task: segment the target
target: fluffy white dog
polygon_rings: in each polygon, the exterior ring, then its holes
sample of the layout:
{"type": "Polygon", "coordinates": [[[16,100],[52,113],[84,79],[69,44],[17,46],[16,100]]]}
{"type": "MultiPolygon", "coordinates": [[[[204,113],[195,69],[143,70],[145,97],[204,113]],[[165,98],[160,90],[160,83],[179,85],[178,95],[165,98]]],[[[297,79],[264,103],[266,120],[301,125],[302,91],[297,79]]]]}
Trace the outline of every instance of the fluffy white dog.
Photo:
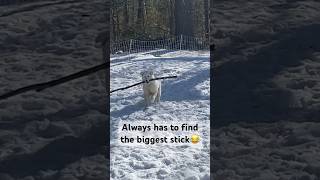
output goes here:
{"type": "Polygon", "coordinates": [[[145,71],[141,72],[142,80],[142,81],[146,81],[143,84],[143,91],[144,93],[145,107],[151,106],[150,105],[155,102],[157,103],[160,102],[161,92],[161,81],[159,80],[150,81],[150,80],[155,78],[154,72],[149,70],[147,71],[145,71]]]}

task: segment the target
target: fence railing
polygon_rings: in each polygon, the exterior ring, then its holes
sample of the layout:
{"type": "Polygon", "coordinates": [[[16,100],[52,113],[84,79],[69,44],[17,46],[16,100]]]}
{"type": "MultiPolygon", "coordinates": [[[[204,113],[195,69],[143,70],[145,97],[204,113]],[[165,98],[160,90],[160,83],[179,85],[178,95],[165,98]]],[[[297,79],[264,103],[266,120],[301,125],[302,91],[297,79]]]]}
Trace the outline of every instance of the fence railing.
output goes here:
{"type": "Polygon", "coordinates": [[[151,51],[156,50],[191,50],[195,51],[202,50],[209,50],[209,43],[207,39],[195,37],[181,35],[174,37],[165,39],[155,40],[146,41],[136,40],[132,39],[120,42],[115,42],[111,43],[110,49],[110,53],[113,54],[127,54],[143,52],[151,51]]]}

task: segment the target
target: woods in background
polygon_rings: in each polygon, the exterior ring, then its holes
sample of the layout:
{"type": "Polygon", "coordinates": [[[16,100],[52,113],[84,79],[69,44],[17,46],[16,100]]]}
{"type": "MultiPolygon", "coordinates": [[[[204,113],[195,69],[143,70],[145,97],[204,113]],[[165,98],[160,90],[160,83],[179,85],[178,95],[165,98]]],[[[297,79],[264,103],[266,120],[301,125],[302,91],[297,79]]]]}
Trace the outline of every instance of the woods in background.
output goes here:
{"type": "Polygon", "coordinates": [[[111,33],[112,41],[119,41],[127,39],[152,40],[165,38],[182,35],[208,38],[209,28],[209,0],[112,0],[111,17],[111,24],[112,28],[111,33]]]}

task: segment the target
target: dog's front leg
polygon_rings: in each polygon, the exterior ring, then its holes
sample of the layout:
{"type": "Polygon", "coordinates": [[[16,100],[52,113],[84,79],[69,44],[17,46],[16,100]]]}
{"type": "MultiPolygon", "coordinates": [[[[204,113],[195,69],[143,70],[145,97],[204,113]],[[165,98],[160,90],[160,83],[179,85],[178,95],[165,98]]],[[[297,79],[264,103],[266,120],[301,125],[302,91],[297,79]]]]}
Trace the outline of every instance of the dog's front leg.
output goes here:
{"type": "Polygon", "coordinates": [[[159,103],[160,102],[161,92],[161,84],[158,89],[158,91],[156,97],[155,102],[159,103]]]}
{"type": "Polygon", "coordinates": [[[145,110],[150,104],[150,100],[149,96],[145,93],[144,94],[145,106],[145,110]]]}

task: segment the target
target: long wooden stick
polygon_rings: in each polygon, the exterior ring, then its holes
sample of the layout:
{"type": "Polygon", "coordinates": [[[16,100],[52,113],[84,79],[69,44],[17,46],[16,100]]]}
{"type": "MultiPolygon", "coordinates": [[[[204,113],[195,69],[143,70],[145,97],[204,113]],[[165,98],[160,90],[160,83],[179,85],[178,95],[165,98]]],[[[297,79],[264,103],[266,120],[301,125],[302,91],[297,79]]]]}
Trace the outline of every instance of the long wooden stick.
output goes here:
{"type": "MultiPolygon", "coordinates": [[[[143,82],[136,83],[132,85],[126,87],[120,88],[110,91],[110,93],[111,93],[121,90],[127,89],[138,85],[147,82],[145,81],[141,81],[143,82]]],[[[176,78],[178,77],[176,76],[165,76],[167,77],[163,77],[155,78],[148,81],[151,81],[163,79],[176,78]]]]}
{"type": "Polygon", "coordinates": [[[101,64],[88,69],[83,70],[73,74],[63,77],[59,79],[43,83],[35,84],[17,89],[4,94],[0,96],[0,100],[2,100],[16,95],[21,94],[28,91],[34,90],[38,92],[48,88],[51,87],[79,78],[96,72],[103,69],[107,69],[109,67],[109,63],[107,62],[102,64],[101,64]]]}

